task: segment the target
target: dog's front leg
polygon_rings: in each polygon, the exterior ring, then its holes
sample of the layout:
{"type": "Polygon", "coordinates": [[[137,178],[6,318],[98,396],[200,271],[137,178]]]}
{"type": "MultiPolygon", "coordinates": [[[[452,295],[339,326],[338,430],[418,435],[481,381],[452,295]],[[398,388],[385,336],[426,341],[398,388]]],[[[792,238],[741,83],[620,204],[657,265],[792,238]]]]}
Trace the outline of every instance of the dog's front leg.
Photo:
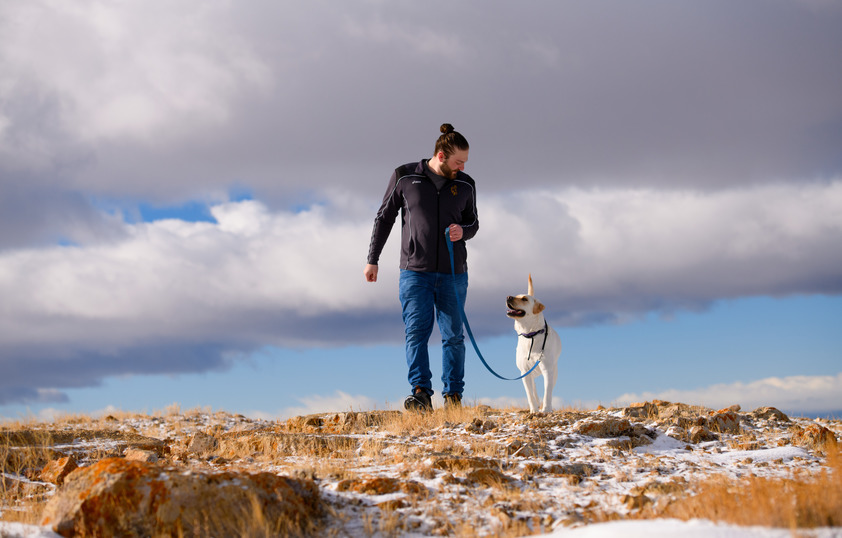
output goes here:
{"type": "Polygon", "coordinates": [[[522,379],[523,384],[525,389],[530,410],[532,413],[538,412],[539,408],[539,400],[537,395],[537,391],[535,379],[535,371],[522,379]]]}

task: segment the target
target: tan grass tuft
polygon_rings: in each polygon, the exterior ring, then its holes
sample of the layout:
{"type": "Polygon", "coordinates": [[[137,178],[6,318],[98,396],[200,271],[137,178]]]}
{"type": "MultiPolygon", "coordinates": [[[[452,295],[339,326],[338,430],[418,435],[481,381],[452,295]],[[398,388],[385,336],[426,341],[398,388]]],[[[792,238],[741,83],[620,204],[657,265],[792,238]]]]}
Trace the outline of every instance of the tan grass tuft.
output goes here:
{"type": "Polygon", "coordinates": [[[471,423],[475,418],[481,418],[485,416],[487,408],[480,406],[471,406],[463,405],[462,407],[452,408],[439,408],[427,413],[406,412],[392,415],[383,425],[381,431],[401,435],[415,435],[426,433],[449,424],[471,423]]]}
{"type": "Polygon", "coordinates": [[[801,476],[785,479],[752,477],[741,480],[718,478],[706,480],[692,486],[698,494],[676,500],[655,516],[686,520],[700,518],[747,526],[755,525],[784,528],[842,527],[842,455],[838,452],[827,458],[827,469],[813,476],[801,476]]]}

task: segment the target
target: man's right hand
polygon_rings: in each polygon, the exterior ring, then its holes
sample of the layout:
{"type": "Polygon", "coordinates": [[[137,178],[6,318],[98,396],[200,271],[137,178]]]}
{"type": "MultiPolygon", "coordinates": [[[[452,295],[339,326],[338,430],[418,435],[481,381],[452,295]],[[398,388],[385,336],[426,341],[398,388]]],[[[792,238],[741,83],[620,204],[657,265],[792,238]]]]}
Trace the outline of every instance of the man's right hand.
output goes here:
{"type": "Polygon", "coordinates": [[[367,264],[364,271],[364,275],[367,282],[377,282],[378,267],[377,265],[367,264]]]}

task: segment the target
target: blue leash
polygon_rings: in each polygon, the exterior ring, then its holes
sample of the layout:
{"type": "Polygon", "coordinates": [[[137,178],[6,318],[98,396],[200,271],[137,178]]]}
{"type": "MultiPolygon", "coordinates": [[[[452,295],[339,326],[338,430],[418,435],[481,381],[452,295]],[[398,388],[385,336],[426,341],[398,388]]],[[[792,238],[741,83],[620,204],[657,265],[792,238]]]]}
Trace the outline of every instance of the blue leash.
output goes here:
{"type": "Polygon", "coordinates": [[[483,357],[478,347],[475,339],[473,335],[462,304],[459,295],[456,283],[454,256],[453,248],[448,229],[445,232],[447,246],[450,258],[451,270],[453,278],[453,284],[457,302],[464,325],[474,349],[481,361],[488,371],[501,380],[519,380],[530,374],[539,365],[540,360],[528,371],[519,377],[513,378],[504,377],[496,373],[488,364],[483,357]]]}

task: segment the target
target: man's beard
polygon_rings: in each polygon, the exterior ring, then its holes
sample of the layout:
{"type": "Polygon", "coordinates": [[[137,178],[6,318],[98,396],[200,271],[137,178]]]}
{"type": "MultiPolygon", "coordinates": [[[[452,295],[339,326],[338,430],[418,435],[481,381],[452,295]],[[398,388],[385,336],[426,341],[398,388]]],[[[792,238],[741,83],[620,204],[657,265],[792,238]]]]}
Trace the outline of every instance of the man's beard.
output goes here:
{"type": "Polygon", "coordinates": [[[451,179],[455,179],[457,172],[449,167],[445,162],[442,162],[440,168],[442,176],[451,179]]]}

